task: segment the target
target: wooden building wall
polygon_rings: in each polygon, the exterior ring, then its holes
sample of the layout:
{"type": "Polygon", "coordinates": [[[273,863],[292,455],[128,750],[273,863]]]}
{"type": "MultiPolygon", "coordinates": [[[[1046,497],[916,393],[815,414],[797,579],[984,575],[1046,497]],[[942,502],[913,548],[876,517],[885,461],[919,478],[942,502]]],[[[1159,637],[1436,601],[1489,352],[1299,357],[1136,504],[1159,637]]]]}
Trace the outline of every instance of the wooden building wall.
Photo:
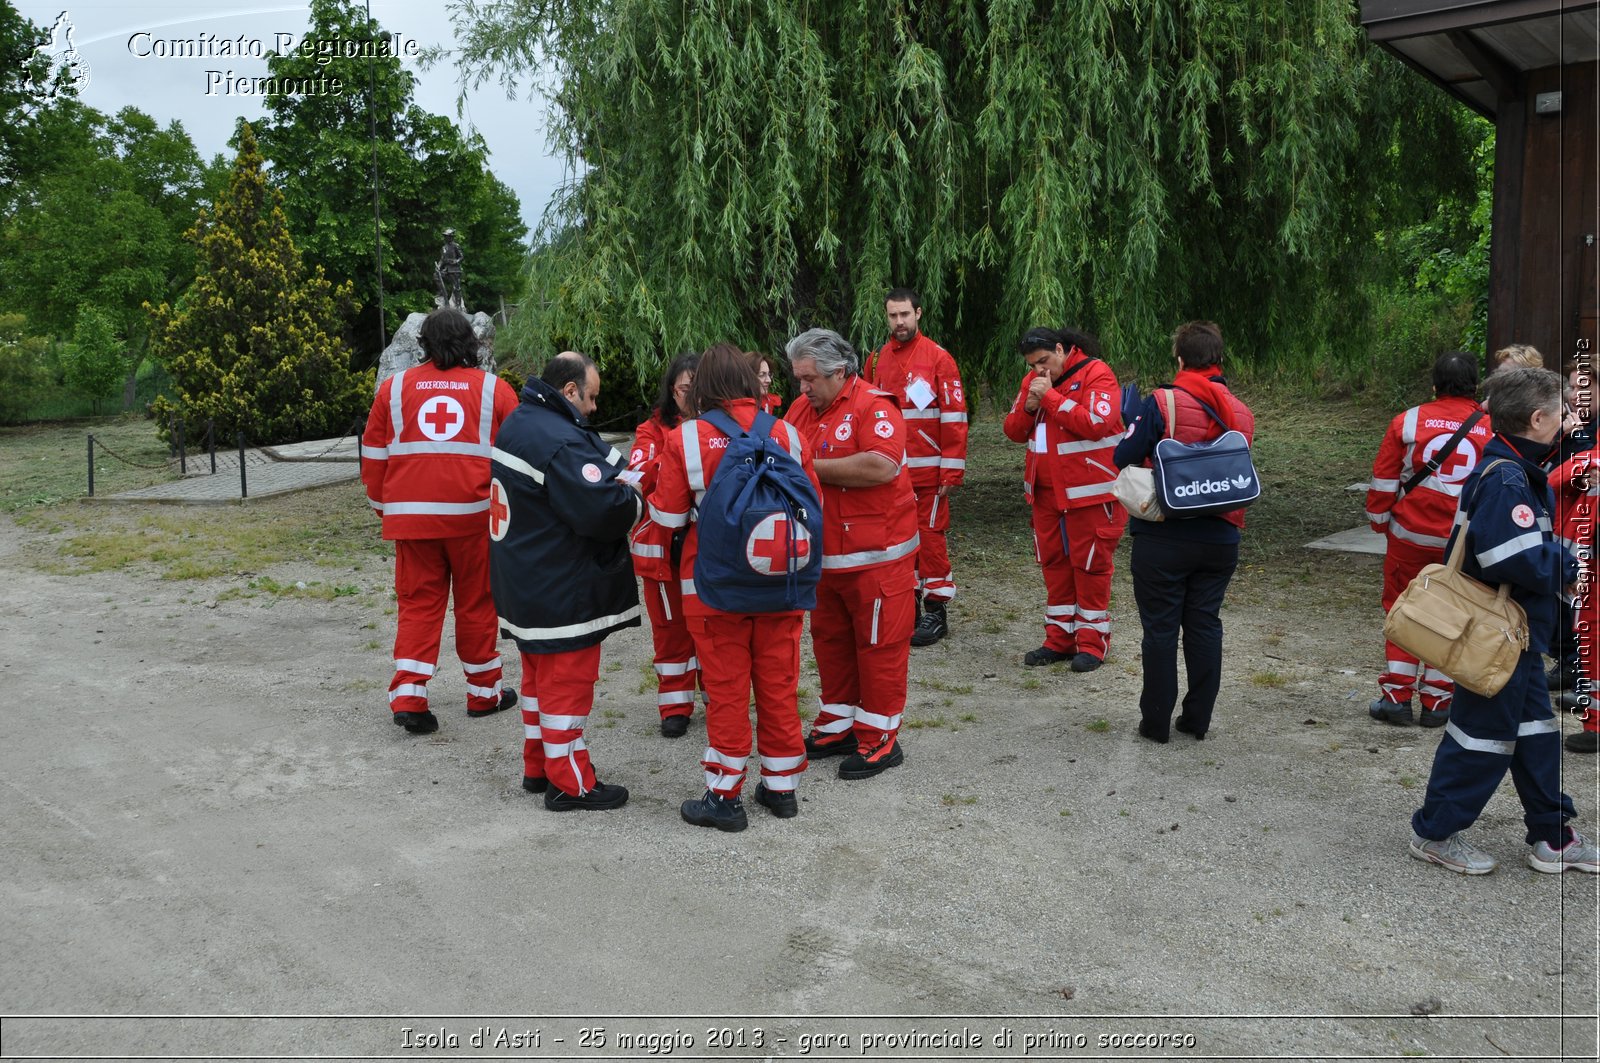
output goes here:
{"type": "Polygon", "coordinates": [[[1578,352],[1597,350],[1600,289],[1597,273],[1600,239],[1600,66],[1593,62],[1531,71],[1521,77],[1517,99],[1501,99],[1498,109],[1490,303],[1488,327],[1490,351],[1511,343],[1530,343],[1538,348],[1552,367],[1567,365],[1578,352]],[[1563,93],[1562,110],[1557,116],[1535,113],[1537,95],[1554,91],[1563,93]]]}

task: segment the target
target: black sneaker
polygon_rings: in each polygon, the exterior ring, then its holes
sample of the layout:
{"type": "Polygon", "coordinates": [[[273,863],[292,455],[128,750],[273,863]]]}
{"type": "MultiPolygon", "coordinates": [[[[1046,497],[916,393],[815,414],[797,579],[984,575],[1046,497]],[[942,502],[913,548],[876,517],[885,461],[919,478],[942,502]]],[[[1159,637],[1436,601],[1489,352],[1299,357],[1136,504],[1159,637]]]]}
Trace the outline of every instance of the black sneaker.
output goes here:
{"type": "Polygon", "coordinates": [[[685,735],[689,726],[690,716],[686,714],[679,714],[661,718],[660,731],[662,736],[669,738],[679,738],[685,735]]]}
{"type": "Polygon", "coordinates": [[[857,751],[857,744],[852,730],[847,730],[838,735],[828,736],[814,732],[805,738],[805,747],[809,759],[821,759],[837,755],[852,754],[857,751]]]}
{"type": "Polygon", "coordinates": [[[869,751],[854,753],[842,762],[838,771],[838,778],[849,780],[859,780],[873,777],[886,770],[900,765],[904,759],[903,749],[898,744],[897,737],[891,736],[869,751]]]}
{"type": "Polygon", "coordinates": [[[1373,719],[1399,726],[1409,726],[1413,721],[1411,705],[1410,701],[1395,703],[1381,696],[1369,703],[1369,714],[1373,719]]]}
{"type": "Polygon", "coordinates": [[[1163,732],[1157,729],[1157,725],[1148,720],[1141,719],[1137,731],[1140,736],[1150,741],[1160,744],[1168,744],[1170,740],[1170,732],[1163,732]]]}
{"type": "Polygon", "coordinates": [[[688,823],[699,826],[712,827],[725,832],[735,832],[745,830],[748,824],[748,818],[739,797],[725,798],[707,790],[700,799],[683,802],[680,809],[681,816],[688,823]]]}
{"type": "Polygon", "coordinates": [[[1174,729],[1194,737],[1197,741],[1204,740],[1207,732],[1202,730],[1198,730],[1186,715],[1179,715],[1172,725],[1174,729]]]}
{"type": "Polygon", "coordinates": [[[438,718],[430,711],[425,710],[420,712],[401,712],[393,713],[393,722],[412,734],[427,734],[436,732],[439,728],[438,718]]]}
{"type": "Polygon", "coordinates": [[[755,793],[756,802],[770,810],[775,817],[785,819],[795,817],[798,813],[798,803],[796,795],[793,791],[774,791],[769,789],[762,783],[758,782],[755,793]]]}
{"type": "Polygon", "coordinates": [[[936,643],[948,634],[948,625],[945,607],[942,603],[927,602],[911,638],[911,646],[916,647],[925,647],[936,643]]]}
{"type": "Polygon", "coordinates": [[[581,796],[567,794],[553,785],[547,787],[544,796],[545,807],[551,811],[608,810],[622,807],[628,801],[629,793],[625,787],[602,783],[597,780],[593,788],[581,796]]]}
{"type": "Polygon", "coordinates": [[[1086,652],[1080,652],[1073,657],[1069,667],[1073,673],[1084,673],[1091,672],[1099,668],[1103,663],[1103,659],[1086,652]]]}
{"type": "Polygon", "coordinates": [[[1600,750],[1600,732],[1582,730],[1567,737],[1564,742],[1564,746],[1567,751],[1580,754],[1594,754],[1600,750]]]}
{"type": "Polygon", "coordinates": [[[474,718],[481,718],[496,714],[514,707],[518,704],[519,698],[515,690],[503,689],[499,700],[496,705],[483,709],[468,709],[467,716],[474,718]]]}
{"type": "Polygon", "coordinates": [[[532,777],[524,775],[522,781],[522,788],[529,793],[542,794],[546,792],[548,787],[548,780],[544,777],[532,777]]]}
{"type": "Polygon", "coordinates": [[[1433,710],[1423,709],[1418,714],[1418,722],[1422,727],[1431,728],[1436,728],[1444,726],[1450,721],[1450,708],[1433,710]]]}
{"type": "Polygon", "coordinates": [[[1025,666],[1041,666],[1053,664],[1068,660],[1072,655],[1068,653],[1052,649],[1046,646],[1042,646],[1026,653],[1022,659],[1025,666]]]}

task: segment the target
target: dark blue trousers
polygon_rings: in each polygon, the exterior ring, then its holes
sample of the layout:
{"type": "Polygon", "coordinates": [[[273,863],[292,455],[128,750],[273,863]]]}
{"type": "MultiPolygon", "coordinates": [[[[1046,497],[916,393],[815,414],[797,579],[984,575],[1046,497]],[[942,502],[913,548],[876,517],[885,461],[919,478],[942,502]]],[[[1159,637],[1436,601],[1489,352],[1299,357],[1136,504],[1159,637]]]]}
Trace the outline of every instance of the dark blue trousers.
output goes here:
{"type": "Polygon", "coordinates": [[[1507,686],[1493,698],[1486,698],[1458,686],[1444,734],[1434,759],[1423,806],[1413,815],[1413,830],[1424,839],[1441,840],[1474,824],[1509,769],[1514,786],[1523,807],[1529,845],[1542,841],[1558,849],[1569,841],[1565,823],[1576,815],[1571,798],[1560,790],[1561,746],[1559,726],[1552,713],[1541,654],[1524,652],[1507,686]]]}
{"type": "Polygon", "coordinates": [[[1140,699],[1140,713],[1150,732],[1163,738],[1169,734],[1172,714],[1178,698],[1177,655],[1181,631],[1188,688],[1183,700],[1183,713],[1192,731],[1203,736],[1209,728],[1221,678],[1223,626],[1219,614],[1226,590],[1238,563],[1238,544],[1175,540],[1143,533],[1133,536],[1130,568],[1135,598],[1143,628],[1142,651],[1143,684],[1140,699]]]}

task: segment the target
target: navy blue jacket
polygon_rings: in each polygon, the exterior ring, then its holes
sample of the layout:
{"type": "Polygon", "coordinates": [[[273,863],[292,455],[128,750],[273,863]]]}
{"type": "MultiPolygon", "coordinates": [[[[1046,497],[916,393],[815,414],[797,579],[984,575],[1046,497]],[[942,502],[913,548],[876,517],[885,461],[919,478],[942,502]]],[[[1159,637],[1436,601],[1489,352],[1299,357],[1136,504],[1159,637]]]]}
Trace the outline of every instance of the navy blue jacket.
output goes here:
{"type": "Polygon", "coordinates": [[[501,626],[526,653],[560,653],[595,645],[617,628],[640,626],[640,608],[627,537],[643,509],[638,494],[616,476],[627,467],[621,453],[609,446],[562,395],[539,379],[526,383],[519,406],[502,422],[491,453],[491,585],[501,626]]]}
{"type": "Polygon", "coordinates": [[[1465,518],[1470,521],[1462,572],[1490,585],[1511,584],[1511,597],[1523,607],[1528,619],[1531,652],[1549,653],[1557,632],[1560,594],[1577,577],[1578,561],[1552,535],[1553,496],[1543,467],[1517,453],[1543,456],[1546,447],[1533,441],[1496,434],[1485,448],[1483,457],[1463,486],[1462,503],[1445,552],[1453,548],[1465,518]],[[1489,463],[1507,458],[1491,469],[1489,463]]]}

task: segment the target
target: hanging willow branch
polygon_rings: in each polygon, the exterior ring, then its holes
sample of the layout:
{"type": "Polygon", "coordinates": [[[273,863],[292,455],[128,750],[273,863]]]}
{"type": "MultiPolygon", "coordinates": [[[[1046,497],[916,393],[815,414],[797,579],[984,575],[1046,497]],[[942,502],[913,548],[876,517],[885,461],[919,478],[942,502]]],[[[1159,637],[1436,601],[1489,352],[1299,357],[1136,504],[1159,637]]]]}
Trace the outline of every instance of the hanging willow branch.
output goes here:
{"type": "Polygon", "coordinates": [[[1222,322],[1237,356],[1267,366],[1282,352],[1321,349],[1349,319],[1375,225],[1471,175],[1465,147],[1449,140],[1446,106],[1364,45],[1351,0],[988,0],[895,0],[889,6],[833,0],[462,0],[453,6],[466,79],[518,85],[537,71],[550,85],[554,138],[579,176],[548,208],[520,325],[554,350],[568,344],[632,366],[641,382],[657,373],[662,356],[725,338],[769,350],[810,324],[829,324],[867,346],[883,341],[883,291],[904,282],[925,293],[925,328],[957,353],[973,376],[1014,374],[1013,340],[1030,324],[1080,323],[1100,332],[1114,361],[1165,364],[1165,335],[1178,320],[1202,315],[1222,322]],[[1418,150],[1418,122],[1443,138],[1434,149],[1418,150]],[[1404,181],[1406,194],[1379,194],[1404,181]]]}

